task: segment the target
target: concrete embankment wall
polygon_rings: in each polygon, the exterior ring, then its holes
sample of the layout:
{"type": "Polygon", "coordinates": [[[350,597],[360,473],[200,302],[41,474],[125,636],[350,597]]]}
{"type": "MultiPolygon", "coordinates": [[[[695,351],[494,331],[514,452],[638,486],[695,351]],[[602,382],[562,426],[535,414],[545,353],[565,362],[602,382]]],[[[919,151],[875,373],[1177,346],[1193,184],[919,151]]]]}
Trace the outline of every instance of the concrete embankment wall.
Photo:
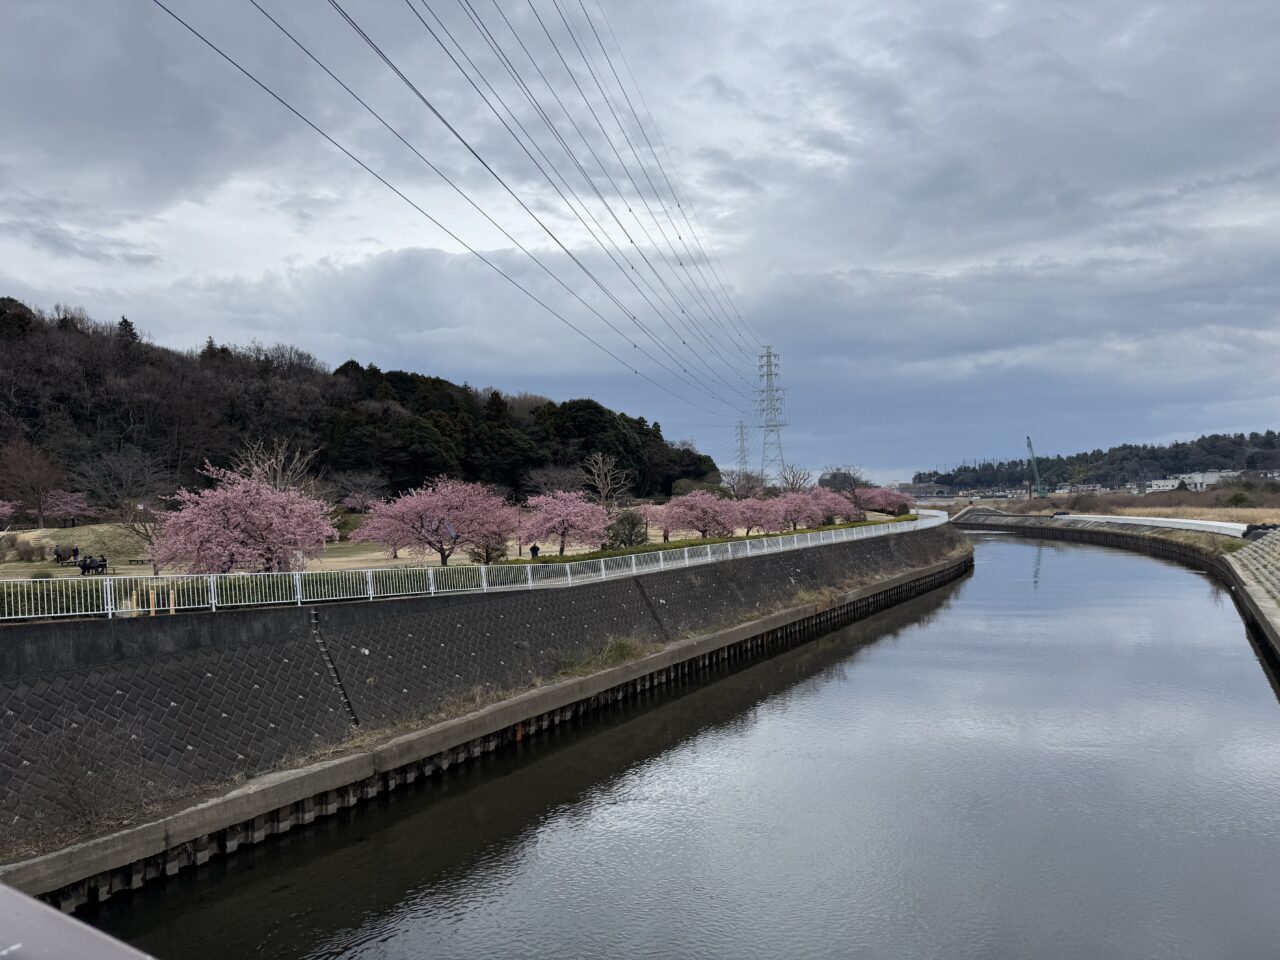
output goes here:
{"type": "Polygon", "coordinates": [[[0,729],[0,815],[11,833],[124,812],[160,794],[252,776],[248,785],[214,802],[217,814],[185,812],[131,831],[129,841],[92,841],[90,847],[0,870],[0,880],[40,894],[80,882],[62,901],[73,905],[89,894],[82,879],[97,876],[97,895],[217,853],[351,803],[414,775],[481,752],[573,715],[583,702],[609,701],[720,659],[793,641],[805,631],[826,630],[954,578],[971,564],[957,532],[940,527],[888,537],[849,542],[558,590],[428,598],[113,621],[100,620],[20,625],[0,630],[0,697],[7,721],[0,729]],[[299,770],[264,772],[350,736],[355,719],[364,729],[407,725],[479,690],[508,691],[527,687],[600,650],[616,637],[667,645],[633,677],[603,676],[548,686],[417,735],[412,745],[365,753],[313,766],[309,780],[298,780],[299,770]],[[780,607],[836,589],[844,599],[780,607]]]}
{"type": "Polygon", "coordinates": [[[1205,570],[1230,589],[1245,620],[1267,647],[1271,656],[1280,659],[1280,608],[1252,578],[1230,561],[1230,557],[1204,546],[1164,535],[1159,528],[1093,518],[1087,520],[1006,514],[967,509],[955,518],[954,525],[965,530],[1004,532],[1026,537],[1052,539],[1098,545],[1135,551],[1205,570]]]}

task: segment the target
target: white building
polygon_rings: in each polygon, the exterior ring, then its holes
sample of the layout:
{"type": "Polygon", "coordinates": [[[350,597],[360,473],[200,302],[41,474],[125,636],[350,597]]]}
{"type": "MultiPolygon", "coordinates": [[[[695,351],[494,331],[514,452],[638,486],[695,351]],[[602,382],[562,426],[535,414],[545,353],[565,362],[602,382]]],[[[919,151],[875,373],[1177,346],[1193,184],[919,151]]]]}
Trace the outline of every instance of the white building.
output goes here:
{"type": "Polygon", "coordinates": [[[1178,488],[1181,484],[1185,484],[1186,488],[1193,491],[1203,491],[1224,480],[1240,476],[1240,470],[1217,470],[1179,474],[1169,478],[1150,481],[1147,486],[1148,492],[1172,491],[1178,488]]]}

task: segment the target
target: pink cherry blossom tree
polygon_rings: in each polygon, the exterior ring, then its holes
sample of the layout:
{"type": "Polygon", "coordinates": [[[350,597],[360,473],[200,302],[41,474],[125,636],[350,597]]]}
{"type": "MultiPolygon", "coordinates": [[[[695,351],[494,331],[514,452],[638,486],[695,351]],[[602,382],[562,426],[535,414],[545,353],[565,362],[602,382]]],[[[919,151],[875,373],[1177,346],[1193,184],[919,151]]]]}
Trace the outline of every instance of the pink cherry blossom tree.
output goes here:
{"type": "Polygon", "coordinates": [[[738,524],[744,528],[746,534],[750,535],[753,531],[761,533],[780,530],[783,525],[777,505],[776,499],[765,499],[750,497],[736,502],[738,517],[738,524]]]}
{"type": "Polygon", "coordinates": [[[469,533],[467,551],[469,557],[474,563],[491,564],[507,556],[512,539],[518,535],[522,518],[518,510],[503,500],[499,505],[495,505],[476,521],[469,533]]]}
{"type": "Polygon", "coordinates": [[[179,508],[166,516],[151,549],[152,565],[175,567],[198,573],[226,573],[236,569],[271,572],[301,569],[307,557],[319,555],[327,541],[338,540],[338,532],[329,520],[327,504],[295,489],[278,489],[260,472],[248,476],[206,464],[201,473],[215,482],[212,488],[199,491],[180,489],[172,499],[179,508]]]}
{"type": "Polygon", "coordinates": [[[775,498],[776,510],[785,527],[794,531],[802,527],[818,526],[823,518],[822,512],[815,504],[808,492],[789,492],[775,498]]]}
{"type": "Polygon", "coordinates": [[[567,544],[573,543],[597,548],[607,537],[608,514],[604,508],[590,501],[585,493],[557,491],[533,497],[528,500],[532,513],[526,517],[521,529],[521,541],[531,544],[549,540],[558,543],[559,555],[563,556],[567,544]]]}
{"type": "Polygon", "coordinates": [[[74,524],[77,520],[98,516],[98,510],[90,505],[86,493],[61,490],[52,490],[44,497],[43,512],[45,518],[57,522],[74,524]]]}
{"type": "Polygon", "coordinates": [[[821,513],[821,523],[830,525],[840,519],[851,522],[865,519],[865,513],[846,497],[828,488],[819,486],[808,491],[808,495],[815,508],[821,513]]]}
{"type": "Polygon", "coordinates": [[[18,504],[11,501],[0,500],[0,529],[7,530],[11,520],[18,510],[18,504]]]}
{"type": "Polygon", "coordinates": [[[504,556],[507,543],[517,528],[517,516],[502,497],[484,485],[446,478],[441,478],[426,486],[410,491],[389,501],[375,503],[369,509],[368,518],[351,537],[353,541],[382,543],[393,552],[404,548],[417,555],[435,553],[444,566],[458,548],[478,551],[483,556],[504,556]]]}
{"type": "Polygon", "coordinates": [[[876,487],[860,487],[851,492],[856,502],[865,509],[897,515],[908,511],[914,503],[913,499],[908,495],[884,488],[876,487]]]}
{"type": "Polygon", "coordinates": [[[737,525],[737,513],[734,501],[727,500],[707,491],[695,491],[673,498],[664,506],[674,529],[692,530],[698,532],[701,537],[732,535],[737,525]]]}

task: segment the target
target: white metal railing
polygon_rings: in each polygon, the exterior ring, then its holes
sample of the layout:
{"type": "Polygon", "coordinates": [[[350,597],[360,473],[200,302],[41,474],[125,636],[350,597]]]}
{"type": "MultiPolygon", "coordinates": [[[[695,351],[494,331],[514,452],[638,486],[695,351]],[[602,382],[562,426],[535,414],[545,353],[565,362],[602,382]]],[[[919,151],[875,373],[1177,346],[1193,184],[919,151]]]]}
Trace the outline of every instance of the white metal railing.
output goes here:
{"type": "Polygon", "coordinates": [[[135,617],[187,611],[347,600],[367,600],[452,593],[510,591],[570,586],[819,545],[893,535],[944,524],[949,519],[944,511],[919,510],[914,520],[742,540],[563,563],[397,567],[352,570],[273,573],[95,576],[0,581],[0,620],[98,616],[135,617]]]}

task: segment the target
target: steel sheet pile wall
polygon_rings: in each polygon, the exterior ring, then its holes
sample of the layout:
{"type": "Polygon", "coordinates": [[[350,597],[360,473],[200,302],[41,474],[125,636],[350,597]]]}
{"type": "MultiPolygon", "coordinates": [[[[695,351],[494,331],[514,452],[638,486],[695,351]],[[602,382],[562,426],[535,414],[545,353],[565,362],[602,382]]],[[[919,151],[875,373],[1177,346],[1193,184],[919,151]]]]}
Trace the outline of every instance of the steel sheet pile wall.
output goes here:
{"type": "Polygon", "coordinates": [[[895,536],[853,541],[557,590],[261,609],[126,621],[86,620],[19,624],[0,629],[0,829],[15,832],[134,810],[146,800],[267,769],[341,740],[355,717],[366,729],[422,717],[481,686],[504,691],[547,677],[620,637],[659,642],[749,619],[803,592],[868,581],[938,561],[956,549],[960,535],[944,526],[895,536]]]}

